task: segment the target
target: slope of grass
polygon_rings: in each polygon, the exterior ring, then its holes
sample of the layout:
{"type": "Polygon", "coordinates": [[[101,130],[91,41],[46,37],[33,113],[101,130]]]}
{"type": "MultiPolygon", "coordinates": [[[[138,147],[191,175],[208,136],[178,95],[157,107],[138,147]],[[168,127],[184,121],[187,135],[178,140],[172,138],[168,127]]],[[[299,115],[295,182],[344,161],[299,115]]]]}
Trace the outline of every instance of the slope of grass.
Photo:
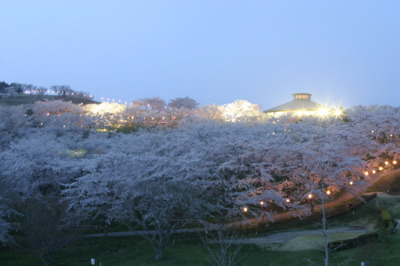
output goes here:
{"type": "Polygon", "coordinates": [[[391,173],[385,175],[381,177],[381,179],[374,184],[370,187],[369,187],[367,191],[370,192],[383,192],[391,194],[399,194],[400,192],[400,171],[398,170],[391,173]]]}
{"type": "Polygon", "coordinates": [[[36,101],[40,101],[49,100],[49,101],[56,100],[70,101],[73,103],[77,104],[84,103],[82,104],[94,103],[98,103],[98,102],[88,99],[73,97],[64,96],[44,95],[16,95],[18,96],[7,98],[0,98],[0,104],[3,105],[13,106],[18,105],[32,104],[36,102],[36,101]]]}
{"type": "MultiPolygon", "coordinates": [[[[147,241],[137,237],[116,237],[89,239],[80,240],[63,249],[54,256],[54,265],[89,265],[90,259],[95,257],[97,264],[102,261],[102,265],[193,265],[208,265],[209,256],[202,244],[198,234],[181,234],[175,236],[165,250],[164,259],[158,263],[154,259],[154,253],[147,241]]],[[[400,258],[400,232],[390,235],[384,227],[379,214],[375,213],[375,208],[377,204],[390,211],[393,217],[400,217],[400,196],[380,195],[353,212],[329,219],[328,227],[352,226],[365,226],[379,232],[382,239],[357,248],[336,252],[331,254],[332,265],[351,257],[353,261],[348,265],[360,265],[360,261],[376,261],[377,265],[396,265],[400,258]]],[[[272,251],[256,245],[245,245],[238,256],[242,259],[239,265],[308,265],[307,258],[313,261],[320,262],[323,257],[323,252],[319,250],[279,251],[272,251]]],[[[3,247],[0,251],[0,259],[1,265],[41,265],[32,250],[22,247],[11,249],[3,247]]],[[[332,239],[354,237],[346,233],[334,235],[332,239]]],[[[305,228],[295,228],[301,230],[305,228]]],[[[315,238],[320,236],[311,236],[315,238]]],[[[301,245],[302,241],[297,244],[301,245]]]]}
{"type": "MultiPolygon", "coordinates": [[[[299,250],[316,249],[320,249],[324,248],[324,240],[322,234],[314,234],[312,235],[306,235],[297,237],[286,242],[285,244],[278,248],[278,250],[283,251],[294,251],[299,250]]],[[[358,237],[364,233],[357,233],[347,232],[345,233],[338,233],[328,234],[329,238],[329,242],[339,240],[343,240],[352,239],[358,237]]]]}
{"type": "MultiPolygon", "coordinates": [[[[103,266],[110,265],[208,265],[209,255],[201,243],[200,236],[196,234],[182,234],[175,236],[165,250],[164,259],[158,263],[154,259],[154,253],[147,241],[137,237],[116,237],[89,239],[84,239],[73,243],[55,254],[53,261],[53,265],[89,265],[90,258],[95,258],[97,263],[101,262],[103,266]]],[[[359,226],[366,227],[370,231],[378,231],[381,237],[379,241],[372,241],[366,245],[351,249],[335,252],[330,255],[332,265],[351,258],[349,265],[360,265],[361,260],[378,265],[397,265],[400,260],[400,232],[390,235],[384,226],[380,215],[375,209],[379,207],[389,211],[393,218],[400,218],[400,196],[383,194],[379,193],[377,197],[364,204],[358,208],[340,216],[330,217],[328,221],[328,227],[359,226]]],[[[295,250],[295,248],[288,248],[284,251],[271,250],[255,245],[245,245],[239,255],[241,260],[239,265],[309,265],[308,259],[315,262],[322,262],[323,252],[319,250],[295,250]]],[[[42,265],[32,250],[22,246],[15,248],[0,247],[0,265],[42,265]]],[[[320,236],[307,236],[302,238],[293,239],[285,244],[287,248],[293,243],[297,247],[305,244],[305,239],[311,244],[320,242],[320,236]]],[[[319,224],[314,223],[303,227],[293,224],[291,229],[302,230],[311,228],[320,228],[319,224]]],[[[347,234],[332,235],[332,240],[349,238],[355,236],[347,234]]],[[[397,176],[392,176],[390,180],[397,180],[397,176]]]]}

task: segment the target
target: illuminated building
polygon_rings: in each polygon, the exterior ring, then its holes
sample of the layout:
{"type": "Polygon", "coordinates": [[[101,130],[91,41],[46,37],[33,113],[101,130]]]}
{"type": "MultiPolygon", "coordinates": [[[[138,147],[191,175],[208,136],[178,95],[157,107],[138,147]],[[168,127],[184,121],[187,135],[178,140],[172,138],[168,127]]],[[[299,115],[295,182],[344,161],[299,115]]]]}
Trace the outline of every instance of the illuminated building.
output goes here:
{"type": "Polygon", "coordinates": [[[289,102],[275,107],[267,110],[264,112],[273,116],[278,116],[282,115],[289,114],[300,116],[304,116],[313,115],[322,116],[334,115],[338,116],[342,114],[341,108],[337,109],[330,108],[321,104],[311,101],[311,94],[307,93],[294,93],[293,96],[293,100],[289,102]]]}

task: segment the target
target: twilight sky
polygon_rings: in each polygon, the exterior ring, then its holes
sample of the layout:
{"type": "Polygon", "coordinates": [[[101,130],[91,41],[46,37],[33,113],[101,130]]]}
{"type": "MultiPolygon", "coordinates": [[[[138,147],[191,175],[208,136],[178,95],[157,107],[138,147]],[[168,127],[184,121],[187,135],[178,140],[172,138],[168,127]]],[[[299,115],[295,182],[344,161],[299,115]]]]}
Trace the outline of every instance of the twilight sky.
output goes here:
{"type": "Polygon", "coordinates": [[[259,0],[158,0],[124,0],[103,1],[99,0],[0,0],[0,81],[27,83],[48,87],[52,85],[69,85],[74,89],[92,93],[96,98],[107,97],[128,101],[148,97],[158,96],[166,100],[188,96],[203,104],[226,104],[241,98],[260,105],[265,109],[290,101],[294,92],[312,92],[314,101],[345,106],[379,104],[400,105],[400,1],[340,0],[336,1],[296,0],[263,1],[259,0]]]}

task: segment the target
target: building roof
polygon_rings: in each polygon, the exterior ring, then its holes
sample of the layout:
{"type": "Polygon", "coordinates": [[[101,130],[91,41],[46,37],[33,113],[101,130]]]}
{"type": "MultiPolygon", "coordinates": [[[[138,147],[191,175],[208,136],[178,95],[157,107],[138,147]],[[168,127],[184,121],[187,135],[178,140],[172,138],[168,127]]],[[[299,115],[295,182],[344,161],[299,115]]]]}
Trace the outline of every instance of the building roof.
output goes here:
{"type": "Polygon", "coordinates": [[[275,107],[267,110],[264,112],[289,112],[301,110],[308,111],[314,111],[320,108],[321,108],[325,107],[321,104],[311,101],[311,94],[305,93],[297,93],[293,94],[293,100],[284,104],[275,107]]]}

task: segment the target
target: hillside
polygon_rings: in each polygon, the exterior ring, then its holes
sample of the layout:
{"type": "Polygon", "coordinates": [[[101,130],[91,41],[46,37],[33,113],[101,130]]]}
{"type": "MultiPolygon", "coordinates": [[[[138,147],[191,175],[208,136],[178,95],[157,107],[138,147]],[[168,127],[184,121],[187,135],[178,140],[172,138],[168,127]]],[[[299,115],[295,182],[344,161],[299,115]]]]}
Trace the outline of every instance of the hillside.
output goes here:
{"type": "Polygon", "coordinates": [[[85,104],[96,103],[100,103],[89,99],[73,97],[65,96],[43,95],[27,95],[23,94],[25,95],[18,95],[14,97],[6,98],[0,98],[0,104],[3,105],[7,105],[11,106],[18,105],[32,104],[36,102],[37,101],[43,101],[47,100],[51,101],[55,100],[70,101],[75,104],[81,104],[79,103],[85,104]]]}

